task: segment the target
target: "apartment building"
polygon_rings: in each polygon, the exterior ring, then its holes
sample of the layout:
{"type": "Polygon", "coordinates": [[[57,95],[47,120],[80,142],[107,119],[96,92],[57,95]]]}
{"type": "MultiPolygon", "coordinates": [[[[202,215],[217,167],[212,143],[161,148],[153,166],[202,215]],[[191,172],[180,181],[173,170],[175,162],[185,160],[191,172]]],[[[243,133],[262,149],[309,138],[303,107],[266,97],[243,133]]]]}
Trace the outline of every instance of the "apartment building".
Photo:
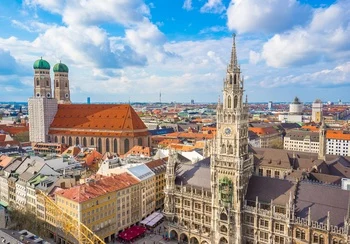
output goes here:
{"type": "MultiPolygon", "coordinates": [[[[314,131],[298,130],[293,130],[288,132],[284,138],[284,149],[289,150],[305,152],[317,153],[319,150],[319,142],[320,138],[319,136],[319,132],[314,131]]],[[[350,156],[350,132],[339,130],[326,130],[326,154],[333,155],[350,156]]]]}
{"type": "Polygon", "coordinates": [[[155,209],[155,184],[156,180],[155,177],[155,173],[154,173],[144,164],[140,164],[140,165],[130,168],[129,167],[127,172],[128,172],[140,181],[141,199],[141,215],[142,219],[146,217],[152,213],[155,209]]]}
{"type": "Polygon", "coordinates": [[[146,166],[150,168],[153,172],[155,175],[155,207],[156,209],[160,209],[163,207],[164,203],[164,198],[165,180],[166,164],[166,160],[164,159],[157,159],[159,160],[154,160],[150,162],[146,163],[146,166]]]}
{"type": "Polygon", "coordinates": [[[319,149],[319,133],[317,132],[298,130],[288,131],[284,138],[284,148],[285,150],[289,150],[307,152],[318,153],[319,149]]]}
{"type": "Polygon", "coordinates": [[[117,232],[131,225],[131,203],[132,199],[130,193],[135,190],[134,186],[140,182],[128,173],[121,173],[123,174],[107,177],[103,177],[98,180],[91,180],[90,182],[67,189],[55,192],[55,199],[58,206],[64,211],[74,218],[78,219],[90,229],[107,242],[112,240],[117,232]]]}

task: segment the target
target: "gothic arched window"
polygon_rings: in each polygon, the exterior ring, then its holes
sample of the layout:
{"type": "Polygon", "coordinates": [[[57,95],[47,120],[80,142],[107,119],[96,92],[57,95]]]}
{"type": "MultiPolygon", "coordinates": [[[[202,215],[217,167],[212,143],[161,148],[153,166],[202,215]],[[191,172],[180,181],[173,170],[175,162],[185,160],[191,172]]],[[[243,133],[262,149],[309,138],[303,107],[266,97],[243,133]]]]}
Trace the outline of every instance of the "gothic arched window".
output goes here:
{"type": "Polygon", "coordinates": [[[117,139],[114,139],[113,142],[114,152],[117,153],[117,139]]]}
{"type": "Polygon", "coordinates": [[[75,144],[78,145],[80,144],[80,142],[78,137],[76,137],[75,144]]]}
{"type": "Polygon", "coordinates": [[[234,84],[238,83],[237,82],[236,73],[234,76],[234,84]]]}
{"type": "Polygon", "coordinates": [[[234,108],[237,108],[238,102],[238,98],[236,95],[234,98],[234,108]]]}
{"type": "Polygon", "coordinates": [[[127,153],[129,150],[129,141],[130,140],[126,139],[124,141],[124,153],[127,153]]]}
{"type": "Polygon", "coordinates": [[[87,141],[85,137],[83,139],[83,146],[86,147],[87,145],[87,141]]]}
{"type": "Polygon", "coordinates": [[[54,138],[54,142],[57,143],[58,141],[58,139],[56,135],[54,138]]]}
{"type": "Polygon", "coordinates": [[[226,220],[228,219],[226,214],[225,213],[221,213],[220,216],[220,220],[228,221],[226,220]]]}
{"type": "Polygon", "coordinates": [[[232,102],[231,96],[228,96],[227,101],[227,107],[230,108],[231,108],[232,104],[231,106],[232,102]]]}
{"type": "Polygon", "coordinates": [[[228,154],[233,154],[233,149],[232,145],[229,145],[228,154]]]}
{"type": "Polygon", "coordinates": [[[39,79],[37,77],[36,81],[36,85],[39,86],[39,79]]]}
{"type": "Polygon", "coordinates": [[[102,150],[102,141],[100,137],[98,140],[97,147],[97,149],[101,154],[102,150]]]}
{"type": "Polygon", "coordinates": [[[226,147],[224,143],[221,148],[221,153],[226,153],[226,147]]]}
{"type": "Polygon", "coordinates": [[[232,75],[230,75],[229,82],[232,86],[232,75]]]}
{"type": "Polygon", "coordinates": [[[56,87],[59,87],[59,83],[60,82],[56,81],[56,87]]]}
{"type": "Polygon", "coordinates": [[[142,146],[142,138],[138,138],[138,145],[141,146],[142,146]]]}
{"type": "Polygon", "coordinates": [[[90,142],[90,146],[91,144],[93,147],[94,143],[94,138],[91,138],[90,142]]]}
{"type": "Polygon", "coordinates": [[[65,87],[68,87],[67,81],[65,84],[65,87]]]}
{"type": "Polygon", "coordinates": [[[226,226],[222,225],[220,229],[220,231],[226,233],[228,230],[226,226]]]}
{"type": "Polygon", "coordinates": [[[108,138],[106,138],[106,152],[109,152],[110,150],[110,143],[108,138]]]}
{"type": "Polygon", "coordinates": [[[50,81],[46,80],[46,86],[49,86],[49,82],[50,81]]]}
{"type": "Polygon", "coordinates": [[[62,136],[61,141],[64,145],[65,143],[65,138],[66,137],[62,136]]]}
{"type": "Polygon", "coordinates": [[[70,136],[68,139],[68,145],[71,146],[72,146],[72,138],[70,136]]]}

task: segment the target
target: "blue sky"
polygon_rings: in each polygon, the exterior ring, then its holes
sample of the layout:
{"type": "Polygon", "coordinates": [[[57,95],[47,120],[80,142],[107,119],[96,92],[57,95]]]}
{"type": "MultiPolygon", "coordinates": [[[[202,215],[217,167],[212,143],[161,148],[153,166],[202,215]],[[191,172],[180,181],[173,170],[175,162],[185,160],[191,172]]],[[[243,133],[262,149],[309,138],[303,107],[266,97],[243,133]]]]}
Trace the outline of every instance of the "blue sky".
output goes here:
{"type": "Polygon", "coordinates": [[[188,102],[192,99],[199,102],[215,102],[220,94],[232,43],[231,33],[237,33],[238,58],[245,78],[246,92],[250,102],[277,101],[291,101],[297,95],[304,101],[312,101],[317,98],[327,101],[349,101],[350,81],[350,1],[346,0],[333,1],[317,0],[144,0],[23,0],[1,0],[0,5],[0,73],[1,101],[25,101],[33,94],[33,62],[41,56],[53,65],[61,60],[70,67],[70,82],[73,102],[84,102],[89,95],[94,102],[122,102],[131,101],[157,102],[161,91],[163,101],[188,102]]]}

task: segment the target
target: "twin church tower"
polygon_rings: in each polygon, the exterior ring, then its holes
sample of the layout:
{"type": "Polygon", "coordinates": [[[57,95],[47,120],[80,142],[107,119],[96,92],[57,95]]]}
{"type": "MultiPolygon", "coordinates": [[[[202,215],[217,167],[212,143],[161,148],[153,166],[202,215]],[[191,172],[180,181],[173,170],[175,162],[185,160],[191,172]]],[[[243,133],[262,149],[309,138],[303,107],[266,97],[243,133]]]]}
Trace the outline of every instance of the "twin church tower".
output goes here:
{"type": "Polygon", "coordinates": [[[52,96],[52,83],[50,73],[50,64],[41,58],[41,59],[35,61],[33,65],[34,73],[34,96],[28,100],[30,142],[48,142],[48,133],[50,125],[58,109],[58,104],[71,104],[70,97],[69,80],[68,76],[69,70],[67,66],[60,62],[53,66],[54,80],[53,84],[54,88],[54,96],[52,96]]]}
{"type": "MultiPolygon", "coordinates": [[[[50,65],[46,60],[40,59],[35,61],[33,65],[34,71],[34,96],[39,99],[40,97],[50,99],[52,98],[52,89],[51,85],[52,85],[50,74],[50,65]]],[[[69,71],[68,67],[64,64],[60,62],[54,65],[53,69],[54,75],[54,99],[56,99],[59,104],[71,103],[70,98],[69,82],[68,75],[69,71]]]]}

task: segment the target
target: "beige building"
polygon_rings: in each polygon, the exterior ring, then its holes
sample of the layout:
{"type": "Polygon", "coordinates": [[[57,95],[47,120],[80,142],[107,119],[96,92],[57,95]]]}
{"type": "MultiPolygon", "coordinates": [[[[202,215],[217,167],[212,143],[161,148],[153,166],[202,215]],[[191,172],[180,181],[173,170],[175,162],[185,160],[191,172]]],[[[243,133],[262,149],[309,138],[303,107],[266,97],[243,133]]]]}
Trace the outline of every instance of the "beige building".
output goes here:
{"type": "MultiPolygon", "coordinates": [[[[116,235],[120,231],[133,224],[131,215],[132,199],[132,192],[137,192],[139,181],[127,173],[122,174],[108,177],[106,177],[96,180],[64,190],[56,192],[56,203],[61,209],[73,217],[79,220],[95,233],[107,242],[110,242],[116,235]]],[[[52,223],[55,227],[55,222],[49,219],[47,221],[52,223]]]]}
{"type": "Polygon", "coordinates": [[[318,153],[319,149],[319,133],[317,132],[298,130],[293,130],[288,132],[284,138],[284,149],[287,150],[306,152],[318,153]]]}
{"type": "Polygon", "coordinates": [[[147,168],[148,167],[154,172],[155,176],[155,209],[159,209],[163,208],[164,202],[164,197],[165,181],[166,161],[165,159],[159,159],[146,163],[147,168]]]}
{"type": "Polygon", "coordinates": [[[128,168],[128,172],[135,177],[140,181],[141,199],[141,217],[142,219],[154,212],[155,208],[155,194],[156,190],[155,185],[156,180],[155,175],[145,164],[141,164],[139,165],[134,167],[128,168]]]}
{"type": "Polygon", "coordinates": [[[235,43],[234,42],[223,90],[223,105],[219,104],[217,110],[217,133],[210,149],[210,157],[194,164],[181,163],[178,159],[177,153],[172,152],[169,156],[166,172],[166,180],[164,213],[169,222],[167,231],[169,237],[183,243],[218,244],[263,243],[300,243],[335,244],[348,242],[350,238],[349,223],[350,225],[349,192],[333,186],[317,183],[282,179],[281,174],[268,177],[256,175],[254,168],[256,159],[248,149],[248,107],[247,102],[242,102],[244,81],[241,77],[240,67],[237,62],[235,43]]]}

